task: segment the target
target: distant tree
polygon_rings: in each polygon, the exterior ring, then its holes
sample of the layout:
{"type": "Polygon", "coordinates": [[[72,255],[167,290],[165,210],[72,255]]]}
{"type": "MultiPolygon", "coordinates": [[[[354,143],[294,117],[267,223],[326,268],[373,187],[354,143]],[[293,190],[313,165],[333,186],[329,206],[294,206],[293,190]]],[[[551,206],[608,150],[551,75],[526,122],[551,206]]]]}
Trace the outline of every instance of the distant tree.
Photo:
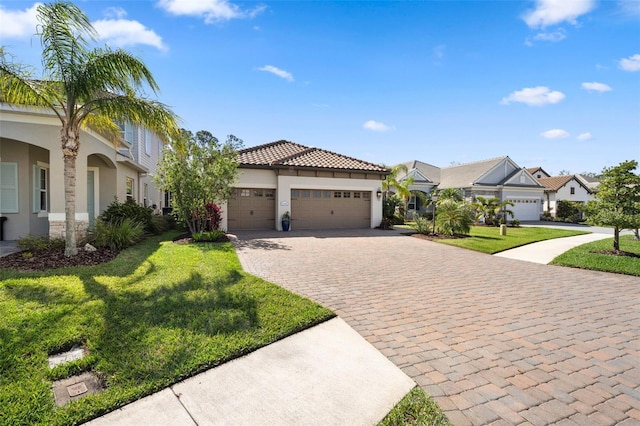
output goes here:
{"type": "Polygon", "coordinates": [[[619,234],[622,229],[640,229],[640,176],[633,172],[638,166],[638,162],[634,160],[621,162],[618,166],[603,169],[600,184],[594,200],[589,201],[586,206],[587,219],[589,223],[602,226],[612,226],[614,230],[613,248],[615,252],[620,252],[619,239],[619,234]]]}
{"type": "Polygon", "coordinates": [[[559,172],[559,176],[563,176],[572,174],[571,173],[570,170],[564,170],[564,169],[559,172]]]}
{"type": "Polygon", "coordinates": [[[586,177],[588,177],[598,179],[601,175],[597,173],[593,172],[583,172],[579,174],[586,177]]]}
{"type": "Polygon", "coordinates": [[[77,255],[76,221],[76,161],[80,147],[80,129],[89,126],[109,136],[117,143],[120,128],[113,120],[124,121],[145,126],[166,140],[178,132],[177,116],[163,103],[144,98],[143,91],[145,85],[155,93],[159,88],[149,69],[140,60],[123,50],[91,49],[87,38],[94,40],[98,34],[83,11],[70,2],[60,1],[36,6],[40,40],[42,47],[43,78],[35,78],[32,71],[23,65],[13,62],[2,47],[0,50],[0,101],[35,109],[45,108],[53,112],[61,123],[60,139],[63,162],[65,217],[65,256],[77,255]]]}
{"type": "Polygon", "coordinates": [[[214,204],[220,204],[229,200],[232,193],[232,185],[237,178],[238,172],[237,150],[242,146],[242,141],[231,134],[223,145],[209,131],[199,131],[194,135],[190,132],[183,130],[181,135],[163,150],[163,157],[153,178],[160,188],[171,192],[173,210],[181,221],[187,225],[191,233],[195,234],[206,230],[208,226],[218,220],[219,210],[215,209],[214,204]]]}

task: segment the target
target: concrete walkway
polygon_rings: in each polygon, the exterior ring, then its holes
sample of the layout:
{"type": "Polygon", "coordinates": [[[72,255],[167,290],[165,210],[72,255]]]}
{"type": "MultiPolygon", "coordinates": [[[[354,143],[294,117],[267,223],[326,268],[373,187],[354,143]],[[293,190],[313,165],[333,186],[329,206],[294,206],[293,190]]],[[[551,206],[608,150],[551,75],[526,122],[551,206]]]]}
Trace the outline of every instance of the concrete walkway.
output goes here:
{"type": "Polygon", "coordinates": [[[612,235],[600,233],[592,233],[581,235],[554,239],[528,244],[523,246],[497,253],[494,256],[507,258],[543,264],[548,264],[556,257],[573,248],[583,244],[608,238],[612,238],[612,235]]]}
{"type": "Polygon", "coordinates": [[[480,425],[491,424],[640,425],[640,279],[635,277],[526,262],[484,254],[384,231],[363,230],[358,231],[267,233],[240,233],[235,244],[244,269],[329,307],[432,396],[454,425],[480,425]]]}
{"type": "Polygon", "coordinates": [[[174,426],[221,425],[375,425],[415,386],[414,382],[339,318],[336,318],[265,347],[248,355],[193,377],[90,422],[90,426],[135,425],[174,426]]]}

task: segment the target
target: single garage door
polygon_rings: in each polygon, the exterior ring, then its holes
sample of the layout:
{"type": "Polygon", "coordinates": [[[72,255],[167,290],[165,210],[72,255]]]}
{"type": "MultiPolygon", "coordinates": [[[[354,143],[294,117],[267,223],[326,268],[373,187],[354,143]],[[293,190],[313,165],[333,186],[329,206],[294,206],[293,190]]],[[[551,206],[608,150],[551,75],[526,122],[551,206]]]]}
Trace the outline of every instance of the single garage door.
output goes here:
{"type": "Polygon", "coordinates": [[[370,228],[371,216],[371,192],[365,191],[325,190],[296,189],[291,191],[291,203],[292,229],[326,229],[349,228],[370,228]]]}
{"type": "Polygon", "coordinates": [[[232,196],[227,205],[228,230],[246,230],[275,229],[275,189],[243,188],[235,188],[232,196]]]}
{"type": "Polygon", "coordinates": [[[540,220],[541,209],[540,200],[536,199],[524,199],[512,198],[514,199],[507,199],[515,205],[513,207],[507,206],[507,208],[513,211],[516,219],[523,221],[540,220]]]}

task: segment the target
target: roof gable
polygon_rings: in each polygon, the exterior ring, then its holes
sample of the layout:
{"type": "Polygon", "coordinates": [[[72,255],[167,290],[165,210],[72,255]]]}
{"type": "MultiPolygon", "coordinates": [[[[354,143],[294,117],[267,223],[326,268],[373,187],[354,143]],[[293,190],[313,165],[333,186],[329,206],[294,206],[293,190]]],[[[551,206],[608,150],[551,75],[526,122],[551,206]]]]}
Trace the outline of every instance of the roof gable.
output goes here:
{"type": "Polygon", "coordinates": [[[534,186],[539,188],[543,186],[538,179],[533,176],[527,169],[523,168],[513,172],[510,176],[505,179],[503,185],[508,186],[534,186]]]}
{"type": "Polygon", "coordinates": [[[388,170],[382,166],[360,160],[318,148],[309,147],[283,140],[240,150],[238,157],[240,167],[273,168],[299,168],[364,172],[382,174],[387,174],[388,170]]]}
{"type": "Polygon", "coordinates": [[[402,163],[407,167],[408,173],[406,174],[402,173],[397,177],[402,180],[409,176],[413,176],[416,183],[430,183],[435,184],[439,183],[440,177],[440,168],[417,160],[413,160],[408,162],[402,163]]]}
{"type": "Polygon", "coordinates": [[[509,157],[501,157],[492,159],[476,162],[453,166],[441,169],[441,177],[440,188],[463,188],[471,186],[478,183],[478,181],[484,177],[499,164],[509,157]]]}
{"type": "Polygon", "coordinates": [[[535,176],[538,174],[542,175],[541,176],[541,178],[546,177],[550,177],[550,174],[545,171],[542,167],[535,167],[531,168],[527,168],[527,170],[531,175],[535,176]]]}
{"type": "Polygon", "coordinates": [[[594,192],[584,184],[582,180],[578,178],[574,175],[563,175],[561,176],[557,176],[545,178],[538,178],[539,182],[545,187],[548,192],[556,192],[567,184],[572,181],[581,186],[589,193],[594,192]]]}

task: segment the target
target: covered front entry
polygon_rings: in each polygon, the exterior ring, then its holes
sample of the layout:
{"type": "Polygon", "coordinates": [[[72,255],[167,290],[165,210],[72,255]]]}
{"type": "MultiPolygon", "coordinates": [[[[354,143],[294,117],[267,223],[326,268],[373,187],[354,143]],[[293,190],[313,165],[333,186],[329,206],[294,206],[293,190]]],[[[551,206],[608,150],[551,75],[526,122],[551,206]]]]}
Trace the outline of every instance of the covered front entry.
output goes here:
{"type": "Polygon", "coordinates": [[[249,188],[235,188],[232,198],[228,201],[227,208],[228,226],[229,230],[246,230],[275,229],[275,189],[249,188]]]}
{"type": "Polygon", "coordinates": [[[371,228],[371,192],[365,191],[325,190],[296,189],[291,191],[291,205],[292,229],[326,229],[349,228],[371,228]]]}

